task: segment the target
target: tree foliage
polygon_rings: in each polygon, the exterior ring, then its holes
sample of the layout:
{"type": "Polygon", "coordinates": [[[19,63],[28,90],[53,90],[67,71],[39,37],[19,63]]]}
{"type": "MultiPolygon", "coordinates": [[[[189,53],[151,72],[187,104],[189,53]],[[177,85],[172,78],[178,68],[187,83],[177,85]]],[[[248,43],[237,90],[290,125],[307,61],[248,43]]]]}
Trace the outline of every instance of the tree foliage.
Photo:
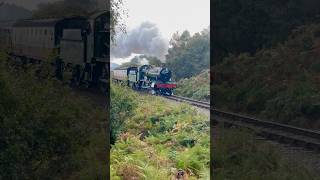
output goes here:
{"type": "Polygon", "coordinates": [[[170,42],[170,47],[166,56],[166,61],[167,65],[173,72],[175,79],[178,80],[182,78],[188,78],[195,75],[201,73],[204,69],[208,69],[210,65],[210,33],[209,29],[206,29],[201,32],[197,33],[192,36],[190,34],[188,31],[184,31],[181,35],[179,33],[175,33],[172,38],[170,42]]]}
{"type": "Polygon", "coordinates": [[[231,53],[236,54],[247,52],[252,54],[265,47],[267,48],[282,42],[288,37],[292,29],[307,23],[318,21],[320,10],[318,7],[320,6],[320,1],[316,0],[265,0],[261,1],[253,0],[215,0],[213,7],[214,21],[213,28],[214,32],[213,41],[213,58],[215,64],[221,62],[223,58],[227,56],[231,53]]]}
{"type": "Polygon", "coordinates": [[[140,55],[138,56],[136,56],[130,60],[130,62],[123,63],[120,67],[125,67],[136,66],[140,66],[148,64],[149,65],[153,65],[159,67],[163,64],[161,61],[161,60],[154,56],[140,55]]]}
{"type": "Polygon", "coordinates": [[[114,44],[115,42],[115,38],[117,34],[118,33],[123,32],[121,33],[126,33],[126,25],[122,22],[127,15],[127,12],[125,8],[124,10],[123,4],[123,0],[112,0],[108,0],[108,3],[107,7],[110,7],[111,11],[111,39],[114,44]],[[110,1],[111,4],[109,4],[109,1],[110,1]]]}

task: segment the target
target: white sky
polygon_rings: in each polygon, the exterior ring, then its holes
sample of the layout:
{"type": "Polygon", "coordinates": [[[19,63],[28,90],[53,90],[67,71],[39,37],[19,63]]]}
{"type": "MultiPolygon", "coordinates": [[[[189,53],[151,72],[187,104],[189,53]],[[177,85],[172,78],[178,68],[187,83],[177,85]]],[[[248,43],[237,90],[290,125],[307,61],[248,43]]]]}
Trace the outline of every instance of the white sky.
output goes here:
{"type": "Polygon", "coordinates": [[[126,23],[129,30],[140,25],[142,22],[147,21],[157,24],[157,25],[165,38],[170,39],[173,33],[177,31],[182,31],[186,29],[193,33],[198,32],[210,25],[210,0],[124,0],[124,5],[128,12],[129,18],[128,16],[126,23]]]}
{"type": "MultiPolygon", "coordinates": [[[[163,37],[169,41],[171,38],[173,33],[177,31],[181,32],[187,29],[191,34],[202,31],[205,28],[209,27],[210,23],[210,0],[124,0],[124,8],[127,9],[128,15],[129,17],[125,19],[124,23],[126,24],[128,31],[138,26],[143,22],[148,21],[153,23],[157,25],[163,37]]],[[[124,59],[114,59],[110,61],[117,63],[127,62],[129,58],[124,59]]]]}

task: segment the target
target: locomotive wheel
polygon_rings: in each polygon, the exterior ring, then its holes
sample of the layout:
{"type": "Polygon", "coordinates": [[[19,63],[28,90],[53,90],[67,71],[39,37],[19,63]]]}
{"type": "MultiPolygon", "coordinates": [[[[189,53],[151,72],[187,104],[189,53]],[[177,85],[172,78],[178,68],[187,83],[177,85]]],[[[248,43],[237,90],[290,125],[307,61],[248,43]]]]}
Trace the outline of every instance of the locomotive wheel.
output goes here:
{"type": "Polygon", "coordinates": [[[63,80],[63,70],[64,64],[62,60],[61,59],[57,59],[55,63],[55,75],[59,80],[63,80]]]}
{"type": "Polygon", "coordinates": [[[81,84],[81,71],[80,66],[77,65],[77,66],[73,68],[72,73],[71,85],[74,86],[80,86],[81,84]]]}
{"type": "Polygon", "coordinates": [[[157,95],[161,94],[158,88],[156,86],[155,89],[154,87],[155,95],[157,95]]]}
{"type": "Polygon", "coordinates": [[[137,89],[136,84],[137,83],[133,83],[131,87],[132,87],[133,90],[136,90],[137,89]]]}
{"type": "Polygon", "coordinates": [[[81,80],[84,80],[81,83],[81,85],[85,85],[83,86],[88,89],[89,88],[92,86],[92,74],[93,76],[92,71],[93,71],[92,68],[91,64],[86,64],[84,70],[83,68],[83,72],[81,72],[81,80]]]}

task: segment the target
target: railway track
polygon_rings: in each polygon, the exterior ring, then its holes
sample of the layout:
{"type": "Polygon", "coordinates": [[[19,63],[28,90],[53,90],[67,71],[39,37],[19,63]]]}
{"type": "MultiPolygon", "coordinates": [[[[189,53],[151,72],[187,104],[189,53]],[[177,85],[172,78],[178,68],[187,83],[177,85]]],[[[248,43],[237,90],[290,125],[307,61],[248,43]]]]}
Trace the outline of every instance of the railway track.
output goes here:
{"type": "Polygon", "coordinates": [[[184,97],[178,96],[172,95],[174,96],[164,96],[165,98],[173,100],[180,102],[185,102],[191,104],[191,105],[206,109],[210,110],[210,103],[206,102],[199,101],[192,99],[184,97]]]}
{"type": "MultiPolygon", "coordinates": [[[[320,152],[320,131],[313,130],[300,128],[288,125],[268,121],[264,121],[256,118],[229,112],[224,111],[212,108],[210,114],[214,116],[214,120],[218,123],[223,123],[224,125],[241,127],[251,129],[257,134],[272,140],[276,140],[282,143],[290,144],[296,146],[300,146],[309,149],[315,150],[320,152]]],[[[190,104],[201,108],[210,109],[210,103],[204,102],[199,101],[188,98],[177,96],[166,97],[166,98],[177,101],[181,102],[185,102],[190,104]]]]}

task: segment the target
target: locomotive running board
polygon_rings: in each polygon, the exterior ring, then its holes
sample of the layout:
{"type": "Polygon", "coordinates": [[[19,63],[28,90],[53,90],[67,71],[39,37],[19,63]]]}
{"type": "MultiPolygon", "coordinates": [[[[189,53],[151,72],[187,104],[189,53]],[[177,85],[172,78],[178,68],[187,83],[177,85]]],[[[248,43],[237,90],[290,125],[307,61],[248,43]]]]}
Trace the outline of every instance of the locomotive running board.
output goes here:
{"type": "Polygon", "coordinates": [[[101,62],[109,62],[109,57],[105,57],[107,58],[96,58],[96,61],[101,62]]]}
{"type": "Polygon", "coordinates": [[[107,84],[108,82],[108,80],[104,79],[102,79],[98,80],[102,83],[107,84]]]}

